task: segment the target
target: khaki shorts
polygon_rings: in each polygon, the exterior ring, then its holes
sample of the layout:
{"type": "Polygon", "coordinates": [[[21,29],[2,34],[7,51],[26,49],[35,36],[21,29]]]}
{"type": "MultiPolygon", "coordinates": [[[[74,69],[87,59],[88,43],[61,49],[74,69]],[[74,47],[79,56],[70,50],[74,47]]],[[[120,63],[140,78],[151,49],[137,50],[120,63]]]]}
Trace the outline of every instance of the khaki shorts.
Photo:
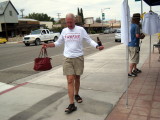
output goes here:
{"type": "Polygon", "coordinates": [[[139,47],[129,47],[129,53],[130,59],[130,63],[134,63],[138,64],[139,62],[139,47]]]}
{"type": "Polygon", "coordinates": [[[64,58],[63,67],[63,75],[82,75],[83,74],[84,66],[84,57],[82,56],[74,58],[65,58],[67,57],[64,58]]]}

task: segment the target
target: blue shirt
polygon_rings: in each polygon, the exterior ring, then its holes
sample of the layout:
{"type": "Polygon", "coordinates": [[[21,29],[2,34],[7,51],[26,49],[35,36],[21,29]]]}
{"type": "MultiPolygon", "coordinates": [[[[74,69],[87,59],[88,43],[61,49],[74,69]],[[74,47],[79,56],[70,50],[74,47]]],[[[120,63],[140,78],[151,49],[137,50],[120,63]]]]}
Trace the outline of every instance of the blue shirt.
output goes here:
{"type": "Polygon", "coordinates": [[[132,22],[131,27],[131,31],[130,29],[131,35],[131,42],[128,43],[128,46],[133,47],[139,47],[139,38],[136,38],[136,34],[140,34],[140,29],[138,25],[137,24],[133,24],[132,22]]]}

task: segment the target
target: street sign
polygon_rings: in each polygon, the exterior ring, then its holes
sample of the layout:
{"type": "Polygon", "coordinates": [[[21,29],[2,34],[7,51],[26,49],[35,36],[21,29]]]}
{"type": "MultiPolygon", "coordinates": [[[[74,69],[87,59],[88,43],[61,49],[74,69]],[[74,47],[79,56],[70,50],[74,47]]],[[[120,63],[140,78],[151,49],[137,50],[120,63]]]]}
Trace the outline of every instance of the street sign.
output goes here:
{"type": "Polygon", "coordinates": [[[102,13],[102,20],[105,20],[105,13],[102,13]]]}

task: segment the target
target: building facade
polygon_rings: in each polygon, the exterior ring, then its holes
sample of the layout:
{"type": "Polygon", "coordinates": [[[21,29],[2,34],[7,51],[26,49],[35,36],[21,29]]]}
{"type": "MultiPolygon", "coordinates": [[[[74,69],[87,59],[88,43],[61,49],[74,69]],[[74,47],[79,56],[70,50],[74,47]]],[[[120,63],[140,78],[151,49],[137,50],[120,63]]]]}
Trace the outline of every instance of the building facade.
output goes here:
{"type": "Polygon", "coordinates": [[[8,40],[8,36],[14,36],[16,33],[16,27],[18,23],[18,14],[19,14],[17,10],[15,8],[11,2],[12,1],[3,1],[5,2],[1,2],[0,5],[0,37],[6,37],[8,40]]]}

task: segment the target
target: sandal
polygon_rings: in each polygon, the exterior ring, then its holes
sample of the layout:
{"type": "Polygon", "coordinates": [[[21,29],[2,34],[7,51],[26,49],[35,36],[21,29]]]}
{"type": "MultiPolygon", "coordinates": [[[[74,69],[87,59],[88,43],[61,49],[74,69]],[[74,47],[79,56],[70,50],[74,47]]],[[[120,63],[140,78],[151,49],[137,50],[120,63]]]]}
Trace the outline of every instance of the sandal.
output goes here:
{"type": "Polygon", "coordinates": [[[79,95],[75,95],[75,99],[77,102],[78,103],[82,103],[83,100],[82,99],[79,95]]]}
{"type": "Polygon", "coordinates": [[[67,107],[65,111],[66,113],[70,113],[77,110],[77,107],[73,104],[75,103],[71,104],[67,107]]]}

